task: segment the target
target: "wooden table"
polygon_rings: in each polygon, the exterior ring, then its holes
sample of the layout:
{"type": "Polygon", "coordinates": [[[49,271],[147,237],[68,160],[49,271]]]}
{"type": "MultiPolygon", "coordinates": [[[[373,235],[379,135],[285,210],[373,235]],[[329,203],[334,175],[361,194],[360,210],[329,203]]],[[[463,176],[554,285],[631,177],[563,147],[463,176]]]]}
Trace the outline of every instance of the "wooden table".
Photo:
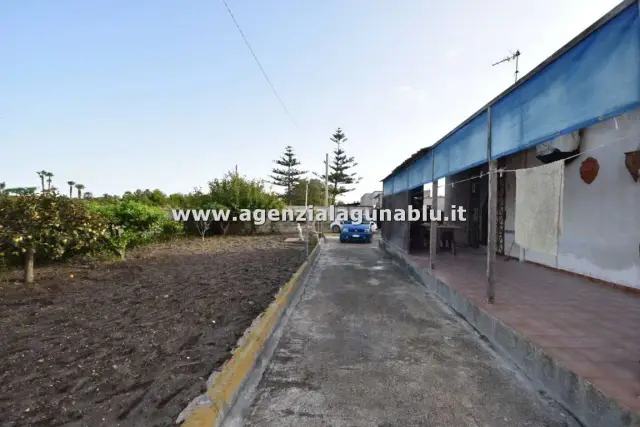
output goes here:
{"type": "MultiPolygon", "coordinates": [[[[448,231],[453,231],[451,242],[452,248],[452,254],[455,256],[457,253],[455,237],[455,231],[463,228],[455,224],[437,224],[437,230],[448,231]]],[[[427,228],[427,230],[430,230],[431,224],[429,223],[422,223],[421,226],[427,228]]],[[[429,240],[425,236],[424,246],[427,247],[429,240]]],[[[440,243],[437,238],[437,245],[436,254],[440,248],[440,243]]]]}

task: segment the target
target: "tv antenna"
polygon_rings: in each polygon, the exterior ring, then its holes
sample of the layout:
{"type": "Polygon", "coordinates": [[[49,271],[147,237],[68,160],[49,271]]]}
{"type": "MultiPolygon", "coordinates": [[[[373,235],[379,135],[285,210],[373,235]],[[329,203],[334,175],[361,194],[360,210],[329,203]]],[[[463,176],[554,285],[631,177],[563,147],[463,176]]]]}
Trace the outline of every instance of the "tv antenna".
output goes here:
{"type": "Polygon", "coordinates": [[[511,54],[510,56],[503,59],[491,65],[495,66],[505,62],[509,62],[513,60],[515,60],[515,82],[517,82],[518,78],[519,71],[518,64],[519,66],[518,59],[521,53],[518,49],[516,52],[511,54]]]}

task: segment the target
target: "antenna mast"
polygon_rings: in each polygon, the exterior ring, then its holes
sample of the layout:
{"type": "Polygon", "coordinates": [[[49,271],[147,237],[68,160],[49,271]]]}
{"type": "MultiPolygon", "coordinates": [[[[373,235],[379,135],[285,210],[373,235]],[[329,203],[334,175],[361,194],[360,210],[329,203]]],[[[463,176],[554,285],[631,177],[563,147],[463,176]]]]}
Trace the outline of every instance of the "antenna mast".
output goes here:
{"type": "Polygon", "coordinates": [[[518,78],[519,70],[519,62],[518,60],[521,53],[518,49],[515,53],[508,57],[504,58],[504,59],[493,64],[491,66],[495,66],[505,62],[509,62],[510,61],[515,60],[515,81],[513,82],[517,82],[518,78]]]}

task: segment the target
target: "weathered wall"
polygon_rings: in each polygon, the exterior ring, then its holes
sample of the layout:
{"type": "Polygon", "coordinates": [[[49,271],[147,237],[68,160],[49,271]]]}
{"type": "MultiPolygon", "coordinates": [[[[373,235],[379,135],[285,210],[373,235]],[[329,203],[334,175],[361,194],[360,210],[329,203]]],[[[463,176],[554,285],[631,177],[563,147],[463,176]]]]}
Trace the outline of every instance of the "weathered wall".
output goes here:
{"type": "MultiPolygon", "coordinates": [[[[398,249],[406,253],[409,251],[410,233],[410,223],[407,221],[395,221],[392,219],[391,221],[385,220],[382,225],[382,233],[383,239],[398,249]]],[[[410,202],[410,192],[407,191],[384,197],[383,202],[383,209],[390,209],[392,214],[400,209],[405,211],[405,218],[407,215],[406,211],[410,202]]]]}
{"type": "Polygon", "coordinates": [[[372,207],[375,205],[379,205],[381,201],[382,193],[381,191],[375,191],[371,193],[366,193],[361,197],[360,201],[360,205],[363,206],[372,207]]]}
{"type": "MultiPolygon", "coordinates": [[[[624,153],[638,148],[640,144],[640,109],[630,113],[583,130],[581,145],[582,155],[566,167],[563,209],[563,232],[559,239],[558,257],[555,257],[526,250],[524,259],[615,283],[640,289],[640,181],[635,183],[624,165],[624,153]],[[589,185],[582,181],[579,172],[581,162],[590,156],[598,160],[600,167],[599,174],[594,182],[589,185]]],[[[515,173],[507,173],[505,237],[505,253],[511,248],[510,256],[519,257],[520,249],[517,244],[511,245],[514,240],[515,194],[515,173]]],[[[506,168],[513,169],[524,167],[525,155],[527,167],[539,166],[541,162],[537,160],[534,149],[508,157],[506,168]]]]}

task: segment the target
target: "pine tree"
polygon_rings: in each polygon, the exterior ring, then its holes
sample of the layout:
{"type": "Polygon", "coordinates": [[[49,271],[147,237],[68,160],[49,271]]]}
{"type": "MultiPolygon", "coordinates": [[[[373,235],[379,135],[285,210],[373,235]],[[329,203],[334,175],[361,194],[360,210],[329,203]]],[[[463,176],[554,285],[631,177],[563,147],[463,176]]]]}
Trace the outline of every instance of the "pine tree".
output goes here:
{"type": "Polygon", "coordinates": [[[284,192],[283,198],[291,205],[292,193],[295,187],[300,181],[300,177],[306,173],[306,172],[296,168],[301,164],[296,157],[292,147],[291,146],[287,146],[284,153],[275,163],[281,167],[279,168],[273,168],[271,177],[273,185],[284,187],[285,194],[284,192]]]}
{"type": "MultiPolygon", "coordinates": [[[[338,128],[329,140],[337,144],[333,152],[333,158],[330,163],[328,176],[330,203],[335,204],[337,196],[353,191],[353,188],[346,187],[358,183],[360,180],[356,173],[349,172],[358,165],[355,161],[353,157],[348,157],[343,148],[344,143],[348,140],[342,130],[338,128]]],[[[324,181],[324,174],[322,178],[324,181]]]]}

